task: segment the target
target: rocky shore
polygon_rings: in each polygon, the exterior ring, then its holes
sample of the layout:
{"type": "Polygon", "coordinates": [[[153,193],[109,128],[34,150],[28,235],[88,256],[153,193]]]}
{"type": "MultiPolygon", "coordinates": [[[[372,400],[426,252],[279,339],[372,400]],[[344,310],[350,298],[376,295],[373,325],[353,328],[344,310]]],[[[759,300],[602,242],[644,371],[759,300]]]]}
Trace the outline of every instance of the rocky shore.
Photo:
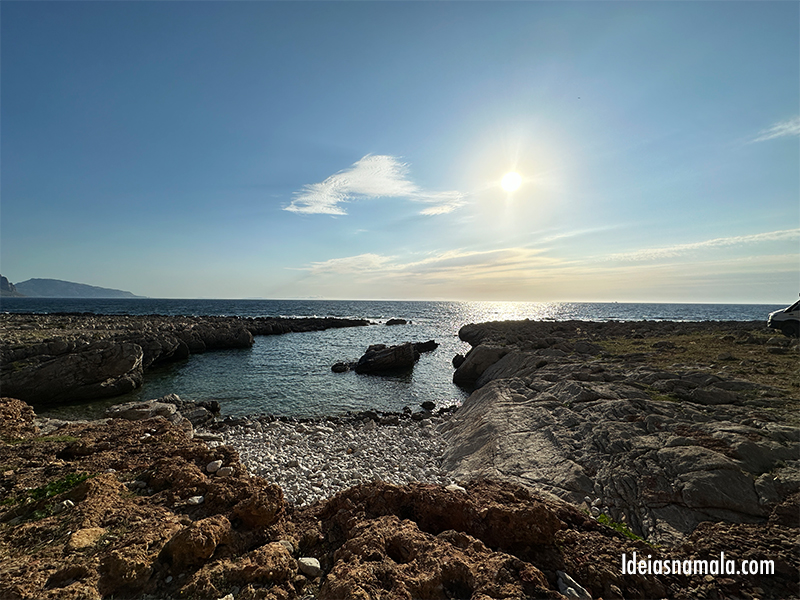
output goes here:
{"type": "Polygon", "coordinates": [[[450,424],[444,466],[457,477],[483,477],[509,480],[549,493],[578,505],[586,498],[599,499],[596,509],[654,543],[678,543],[701,522],[766,523],[774,508],[800,491],[800,390],[797,341],[765,332],[763,323],[557,323],[525,322],[472,325],[461,328],[460,337],[474,346],[454,373],[454,381],[470,382],[477,388],[450,424]]]}
{"type": "Polygon", "coordinates": [[[432,598],[607,598],[799,598],[800,454],[798,351],[796,342],[769,333],[761,323],[567,323],[516,322],[464,326],[459,335],[474,348],[455,362],[454,380],[476,390],[454,414],[427,409],[409,414],[364,413],[350,417],[297,421],[269,417],[212,421],[196,406],[168,396],[154,411],[118,409],[113,418],[81,424],[38,420],[29,406],[15,399],[0,400],[0,570],[0,598],[210,598],[249,599],[432,598]],[[720,575],[622,574],[622,557],[633,554],[658,559],[710,560],[722,553],[737,561],[772,561],[774,575],[720,575]]]}
{"type": "Polygon", "coordinates": [[[8,314],[0,314],[0,385],[5,395],[21,399],[33,405],[44,405],[112,397],[126,393],[141,386],[144,372],[152,365],[186,358],[190,355],[218,349],[247,348],[253,345],[253,336],[315,331],[332,328],[370,325],[368,320],[325,318],[266,318],[145,316],[77,314],[8,314]]]}

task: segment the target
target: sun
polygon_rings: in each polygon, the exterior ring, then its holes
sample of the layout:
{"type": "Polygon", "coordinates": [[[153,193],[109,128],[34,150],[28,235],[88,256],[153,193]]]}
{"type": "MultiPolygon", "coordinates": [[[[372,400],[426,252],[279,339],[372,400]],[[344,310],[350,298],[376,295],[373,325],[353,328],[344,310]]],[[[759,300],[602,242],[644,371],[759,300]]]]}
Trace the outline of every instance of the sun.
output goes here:
{"type": "Polygon", "coordinates": [[[501,185],[504,190],[509,192],[514,191],[519,188],[522,180],[521,176],[515,172],[509,172],[502,178],[501,185]]]}

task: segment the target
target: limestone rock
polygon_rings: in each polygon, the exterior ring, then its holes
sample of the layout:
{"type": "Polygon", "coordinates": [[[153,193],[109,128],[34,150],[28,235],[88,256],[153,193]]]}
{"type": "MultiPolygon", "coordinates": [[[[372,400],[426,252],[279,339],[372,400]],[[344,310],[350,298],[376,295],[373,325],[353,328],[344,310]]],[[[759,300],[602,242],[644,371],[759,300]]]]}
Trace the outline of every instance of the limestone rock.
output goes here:
{"type": "Polygon", "coordinates": [[[142,360],[143,354],[141,346],[131,343],[116,343],[109,341],[101,341],[82,346],[69,354],[55,355],[42,354],[26,359],[3,364],[1,368],[3,393],[8,396],[15,397],[27,402],[50,404],[63,401],[90,400],[121,394],[132,390],[141,385],[143,374],[142,360]]]}
{"type": "Polygon", "coordinates": [[[470,385],[475,383],[488,368],[499,360],[508,353],[507,349],[500,347],[485,345],[480,345],[475,347],[466,355],[465,359],[453,374],[453,382],[460,385],[470,385]]]}
{"type": "Polygon", "coordinates": [[[414,344],[409,342],[401,345],[387,347],[386,345],[380,344],[370,346],[354,367],[355,373],[376,373],[395,370],[411,368],[419,356],[414,347],[414,344]]]}
{"type": "Polygon", "coordinates": [[[311,578],[315,578],[320,577],[323,573],[318,559],[311,557],[304,557],[297,560],[300,571],[311,578]]]}
{"type": "Polygon", "coordinates": [[[195,522],[177,532],[168,543],[165,548],[165,552],[170,558],[175,568],[180,569],[202,564],[212,556],[219,545],[231,542],[231,525],[228,519],[223,515],[216,515],[195,522]]]}
{"type": "Polygon", "coordinates": [[[365,598],[387,597],[402,598],[437,598],[536,597],[548,588],[547,580],[536,567],[508,554],[492,551],[481,541],[469,535],[453,530],[446,530],[437,535],[422,531],[414,522],[392,515],[361,522],[354,529],[350,538],[336,551],[334,567],[326,578],[319,595],[320,599],[365,598]]]}

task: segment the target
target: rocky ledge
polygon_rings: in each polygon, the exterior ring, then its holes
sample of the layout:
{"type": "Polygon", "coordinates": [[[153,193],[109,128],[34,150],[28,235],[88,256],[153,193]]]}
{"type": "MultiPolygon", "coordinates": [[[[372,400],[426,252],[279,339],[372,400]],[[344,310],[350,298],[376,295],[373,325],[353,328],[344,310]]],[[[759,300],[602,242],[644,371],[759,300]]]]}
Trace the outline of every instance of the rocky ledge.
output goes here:
{"type": "Polygon", "coordinates": [[[798,342],[774,336],[760,323],[565,323],[521,322],[464,326],[459,335],[475,347],[459,360],[453,379],[477,388],[450,422],[443,465],[456,477],[483,477],[512,481],[556,496],[615,522],[624,523],[635,533],[654,543],[680,544],[703,521],[765,525],[780,505],[800,492],[800,458],[798,342]]]}
{"type": "Polygon", "coordinates": [[[337,327],[365,326],[370,322],[365,320],[324,318],[265,318],[142,316],[112,316],[88,314],[65,314],[45,315],[23,314],[1,314],[0,319],[0,384],[4,394],[38,405],[97,399],[123,394],[141,386],[144,371],[153,364],[186,358],[191,354],[226,348],[247,348],[253,345],[253,336],[313,331],[337,327]]]}

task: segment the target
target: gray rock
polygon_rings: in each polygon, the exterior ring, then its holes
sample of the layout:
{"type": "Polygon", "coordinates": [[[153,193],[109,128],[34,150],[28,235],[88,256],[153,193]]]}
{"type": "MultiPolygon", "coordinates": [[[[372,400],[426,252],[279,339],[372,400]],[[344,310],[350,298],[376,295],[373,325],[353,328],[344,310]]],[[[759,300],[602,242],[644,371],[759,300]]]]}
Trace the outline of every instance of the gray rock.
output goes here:
{"type": "Polygon", "coordinates": [[[3,394],[36,404],[51,404],[69,401],[91,400],[123,394],[140,386],[143,379],[142,348],[136,344],[102,341],[78,347],[72,352],[55,356],[46,354],[37,355],[25,360],[19,360],[8,363],[4,362],[1,370],[3,394]]]}
{"type": "Polygon", "coordinates": [[[303,557],[298,560],[298,566],[301,572],[312,579],[322,576],[323,572],[320,566],[318,559],[311,557],[303,557]]]}
{"type": "Polygon", "coordinates": [[[209,473],[215,473],[221,468],[223,464],[223,460],[214,460],[209,463],[206,467],[206,471],[209,473]]]}
{"type": "Polygon", "coordinates": [[[579,600],[592,600],[592,597],[590,593],[565,572],[559,570],[557,572],[559,592],[568,598],[579,600]]]}
{"type": "Polygon", "coordinates": [[[455,371],[453,377],[453,382],[462,385],[470,385],[474,384],[487,368],[494,364],[508,353],[508,349],[499,347],[483,345],[480,345],[473,348],[466,356],[464,361],[455,371]]]}

